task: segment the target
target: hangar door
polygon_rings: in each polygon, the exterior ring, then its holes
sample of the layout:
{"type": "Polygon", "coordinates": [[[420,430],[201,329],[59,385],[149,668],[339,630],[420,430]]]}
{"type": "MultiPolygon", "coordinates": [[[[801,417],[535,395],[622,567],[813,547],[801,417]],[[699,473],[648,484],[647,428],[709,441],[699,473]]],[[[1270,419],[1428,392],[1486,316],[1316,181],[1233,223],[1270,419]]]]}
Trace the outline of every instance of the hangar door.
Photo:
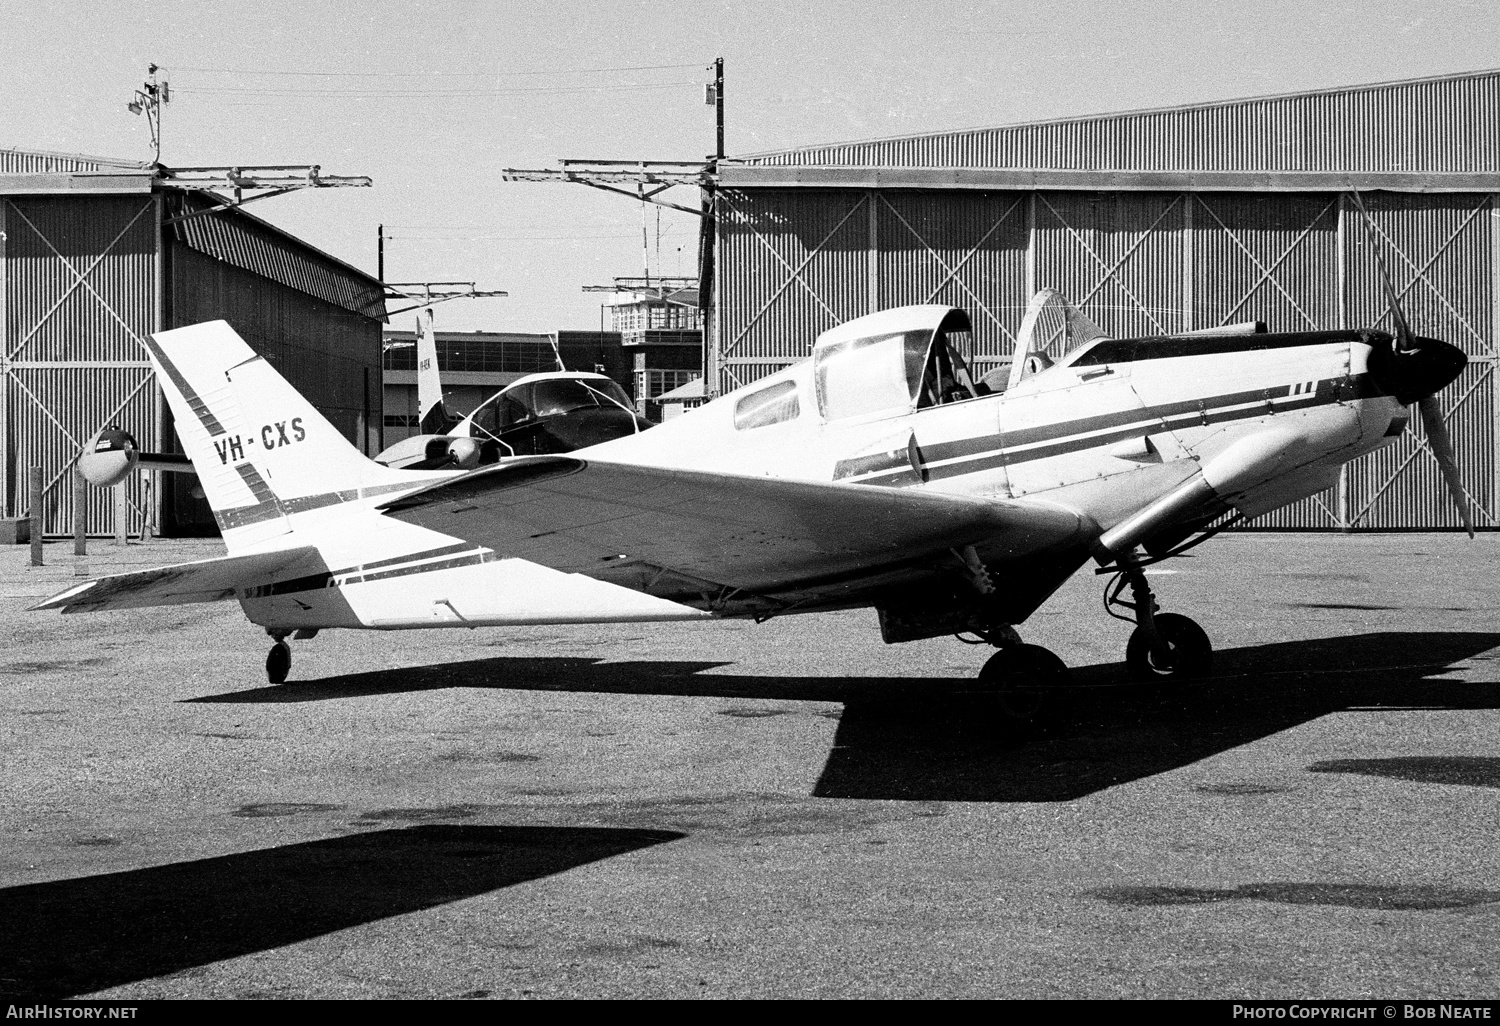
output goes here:
{"type": "Polygon", "coordinates": [[[755,192],[728,189],[718,194],[720,230],[717,354],[722,390],[731,390],[808,356],[816,335],[839,323],[883,308],[918,303],[939,303],[963,307],[973,314],[976,358],[981,373],[1009,357],[1027,298],[1015,286],[1025,281],[1028,229],[1025,193],[936,194],[838,190],[755,192]]]}
{"type": "MultiPolygon", "coordinates": [[[[721,191],[715,345],[720,389],[729,391],[808,355],[816,335],[844,320],[882,308],[913,303],[946,303],[968,309],[974,321],[976,360],[982,371],[1009,358],[1027,298],[1039,287],[1058,288],[1113,335],[1151,335],[1257,319],[1281,331],[1392,325],[1374,254],[1380,251],[1415,330],[1456,343],[1471,356],[1464,377],[1443,395],[1476,525],[1496,526],[1494,252],[1498,241],[1489,195],[1365,194],[1368,224],[1349,194],[1166,193],[1058,191],[1019,192],[778,189],[721,191]]],[[[1459,526],[1419,428],[1347,470],[1339,487],[1262,518],[1254,526],[1273,528],[1422,529],[1459,526]]]]}
{"type": "Polygon", "coordinates": [[[723,392],[737,388],[809,355],[817,335],[842,322],[870,312],[870,193],[842,191],[777,191],[773,196],[726,190],[718,193],[718,305],[717,360],[723,392]]]}
{"type": "MultiPolygon", "coordinates": [[[[68,534],[73,526],[72,469],[84,445],[99,428],[113,424],[127,426],[144,448],[158,448],[159,399],[142,338],[151,330],[154,318],[156,233],[155,199],[145,196],[12,197],[0,201],[0,284],[3,288],[3,316],[0,320],[0,498],[6,516],[26,515],[33,500],[27,493],[28,468],[39,465],[43,471],[43,529],[46,534],[68,534]]],[[[86,525],[92,535],[114,531],[111,491],[90,489],[86,525]]],[[[139,532],[146,507],[138,474],[127,483],[132,532],[139,532]]]]}
{"type": "MultiPolygon", "coordinates": [[[[1460,378],[1439,396],[1456,451],[1462,484],[1477,528],[1500,525],[1496,503],[1495,249],[1498,229],[1493,196],[1472,194],[1426,195],[1377,194],[1363,199],[1372,231],[1356,230],[1357,208],[1345,228],[1345,260],[1350,323],[1391,325],[1373,253],[1379,248],[1414,332],[1448,341],[1464,350],[1470,362],[1460,378]]],[[[1414,423],[1394,444],[1348,467],[1343,520],[1348,527],[1382,529],[1461,526],[1420,426],[1414,423]]]]}

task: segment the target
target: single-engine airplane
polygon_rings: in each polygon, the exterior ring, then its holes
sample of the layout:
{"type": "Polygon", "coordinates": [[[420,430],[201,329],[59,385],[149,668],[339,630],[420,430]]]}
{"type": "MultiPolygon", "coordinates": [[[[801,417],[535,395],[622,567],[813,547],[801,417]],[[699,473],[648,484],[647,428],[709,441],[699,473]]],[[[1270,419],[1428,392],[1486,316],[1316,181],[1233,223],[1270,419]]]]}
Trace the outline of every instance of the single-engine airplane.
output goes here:
{"type": "Polygon", "coordinates": [[[980,671],[981,688],[1026,706],[1026,697],[1065,681],[1066,666],[1047,649],[1023,643],[1015,629],[1088,560],[1119,573],[1108,602],[1136,624],[1124,654],[1133,675],[1182,681],[1210,673],[1211,642],[1190,618],[1159,611],[1142,566],[1180,553],[1236,517],[1254,517],[1330,486],[1342,465],[1391,441],[1418,407],[1452,488],[1452,452],[1433,396],[1458,376],[1467,359],[1454,345],[1413,335],[1392,294],[1395,335],[1374,329],[1279,333],[1252,330],[1146,338],[1109,338],[1053,293],[1033,300],[1009,376],[973,380],[961,350],[971,322],[962,309],[929,305],[886,310],[839,325],[817,338],[811,357],[657,427],[563,455],[519,457],[470,471],[395,470],[366,459],[221,320],[160,333],[149,344],[152,361],[229,550],[226,557],[85,581],[32,608],[77,612],[232,599],[275,640],[266,664],[271,682],[285,681],[292,661],[287,641],[329,628],[400,629],[771,616],[873,606],[886,643],[968,632],[1000,649],[980,671]],[[1062,323],[1070,344],[1049,352],[1041,326],[1062,323]]]}

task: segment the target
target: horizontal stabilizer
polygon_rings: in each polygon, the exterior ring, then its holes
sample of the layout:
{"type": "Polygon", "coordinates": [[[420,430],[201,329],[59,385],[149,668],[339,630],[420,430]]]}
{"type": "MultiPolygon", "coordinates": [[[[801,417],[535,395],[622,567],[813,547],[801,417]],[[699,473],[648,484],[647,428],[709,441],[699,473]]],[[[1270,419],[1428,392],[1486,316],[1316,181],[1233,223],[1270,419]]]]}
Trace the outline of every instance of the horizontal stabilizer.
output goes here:
{"type": "Polygon", "coordinates": [[[211,602],[235,597],[235,592],[271,583],[279,579],[316,573],[327,570],[316,546],[289,549],[191,562],[95,579],[79,584],[34,606],[31,610],[60,609],[65,613],[211,602]]]}
{"type": "Polygon", "coordinates": [[[195,469],[189,457],[183,454],[142,452],[138,458],[138,465],[142,469],[191,474],[195,474],[195,469]]]}

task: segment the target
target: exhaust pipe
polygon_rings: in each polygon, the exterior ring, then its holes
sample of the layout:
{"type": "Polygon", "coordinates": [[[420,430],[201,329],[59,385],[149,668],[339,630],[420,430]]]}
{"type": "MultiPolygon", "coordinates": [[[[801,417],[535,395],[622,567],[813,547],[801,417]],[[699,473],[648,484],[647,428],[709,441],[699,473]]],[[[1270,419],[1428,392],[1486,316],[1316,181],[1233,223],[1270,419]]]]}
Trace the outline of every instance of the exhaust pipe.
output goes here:
{"type": "Polygon", "coordinates": [[[1285,430],[1273,430],[1258,433],[1236,442],[1201,468],[1198,474],[1101,535],[1094,544],[1093,555],[1102,566],[1128,553],[1145,539],[1183,519],[1187,514],[1268,480],[1282,469],[1304,442],[1301,437],[1285,430]]]}

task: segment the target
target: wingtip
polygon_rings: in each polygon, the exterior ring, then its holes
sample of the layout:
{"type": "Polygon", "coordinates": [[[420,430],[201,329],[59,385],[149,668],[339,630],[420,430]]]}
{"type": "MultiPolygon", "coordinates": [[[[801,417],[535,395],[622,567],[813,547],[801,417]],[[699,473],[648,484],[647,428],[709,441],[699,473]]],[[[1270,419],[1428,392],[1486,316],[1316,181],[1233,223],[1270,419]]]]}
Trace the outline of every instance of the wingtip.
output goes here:
{"type": "Polygon", "coordinates": [[[97,584],[97,580],[89,580],[58,593],[38,603],[28,607],[26,611],[42,611],[50,609],[62,609],[66,612],[66,607],[73,604],[73,600],[87,592],[97,584]]]}

